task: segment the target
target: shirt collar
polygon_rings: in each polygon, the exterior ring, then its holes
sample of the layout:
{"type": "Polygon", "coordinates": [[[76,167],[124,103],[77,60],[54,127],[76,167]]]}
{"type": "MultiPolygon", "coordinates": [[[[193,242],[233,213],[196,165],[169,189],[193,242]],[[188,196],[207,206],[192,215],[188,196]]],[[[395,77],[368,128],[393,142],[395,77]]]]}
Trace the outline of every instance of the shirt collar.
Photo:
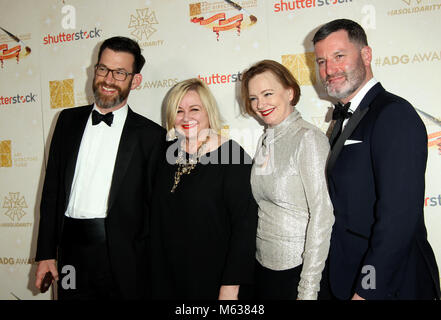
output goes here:
{"type": "Polygon", "coordinates": [[[283,136],[286,131],[290,128],[291,124],[300,119],[301,119],[301,115],[300,114],[295,107],[292,112],[280,123],[275,126],[270,128],[266,128],[265,133],[265,137],[266,143],[267,145],[274,142],[279,137],[283,136]]]}
{"type": "Polygon", "coordinates": [[[294,108],[292,112],[280,123],[273,127],[271,128],[275,130],[274,131],[276,135],[279,133],[283,132],[287,128],[295,121],[299,119],[301,117],[299,112],[294,108]]]}
{"type": "Polygon", "coordinates": [[[352,112],[354,112],[358,107],[364,97],[367,93],[378,81],[373,77],[366,83],[354,97],[354,98],[350,100],[351,104],[349,110],[352,112]]]}

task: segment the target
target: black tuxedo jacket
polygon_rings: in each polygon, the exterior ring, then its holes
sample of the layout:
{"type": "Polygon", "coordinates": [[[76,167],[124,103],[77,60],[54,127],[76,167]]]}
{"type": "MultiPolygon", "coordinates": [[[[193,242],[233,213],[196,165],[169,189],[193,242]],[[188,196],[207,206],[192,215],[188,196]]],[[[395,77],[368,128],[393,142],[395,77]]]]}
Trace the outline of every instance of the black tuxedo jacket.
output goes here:
{"type": "MultiPolygon", "coordinates": [[[[105,223],[111,266],[117,283],[124,297],[130,299],[144,297],[148,288],[145,280],[147,276],[147,242],[149,235],[149,207],[154,175],[165,144],[165,130],[154,122],[133,112],[129,107],[119,144],[112,180],[108,203],[107,217],[105,223]]],[[[44,184],[40,209],[40,220],[36,260],[56,259],[63,229],[64,214],[67,207],[79,149],[85,127],[93,105],[63,110],[58,119],[51,143],[44,184]]]]}
{"type": "Polygon", "coordinates": [[[350,299],[355,292],[365,299],[415,299],[422,298],[425,292],[433,287],[439,296],[439,273],[433,252],[428,242],[423,213],[424,203],[425,175],[427,156],[427,134],[424,125],[415,110],[407,101],[386,91],[378,82],[374,87],[370,89],[336,141],[329,158],[327,170],[330,195],[334,206],[336,220],[333,228],[329,258],[329,273],[331,289],[334,295],[342,299],[350,299]]]}

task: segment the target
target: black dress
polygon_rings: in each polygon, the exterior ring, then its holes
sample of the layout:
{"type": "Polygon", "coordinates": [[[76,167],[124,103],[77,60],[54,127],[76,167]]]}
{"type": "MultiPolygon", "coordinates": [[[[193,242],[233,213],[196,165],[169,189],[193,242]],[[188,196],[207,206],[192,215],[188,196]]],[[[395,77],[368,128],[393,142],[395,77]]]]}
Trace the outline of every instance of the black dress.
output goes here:
{"type": "Polygon", "coordinates": [[[257,224],[257,206],[252,195],[250,183],[251,159],[236,142],[229,140],[213,151],[203,156],[190,174],[183,175],[174,193],[170,192],[173,186],[176,164],[165,161],[158,173],[157,183],[154,189],[151,222],[152,299],[218,299],[220,285],[240,285],[252,283],[254,274],[255,241],[257,224]]]}

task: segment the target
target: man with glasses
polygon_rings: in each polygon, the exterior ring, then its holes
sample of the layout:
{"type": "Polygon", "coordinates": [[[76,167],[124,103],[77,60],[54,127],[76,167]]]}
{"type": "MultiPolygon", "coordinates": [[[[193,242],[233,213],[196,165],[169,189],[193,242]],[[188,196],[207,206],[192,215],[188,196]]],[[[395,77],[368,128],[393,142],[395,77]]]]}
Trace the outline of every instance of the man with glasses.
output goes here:
{"type": "Polygon", "coordinates": [[[63,110],[60,115],[52,138],[40,209],[40,220],[36,259],[38,263],[36,275],[36,286],[41,289],[46,283],[51,283],[50,275],[58,281],[58,298],[69,300],[116,299],[134,299],[148,297],[148,256],[147,252],[149,207],[154,175],[159,158],[163,151],[166,131],[155,123],[131,110],[127,104],[130,91],[137,88],[142,82],[141,70],[145,62],[137,43],[125,37],[114,37],[104,41],[100,48],[93,83],[95,101],[93,105],[63,110]],[[49,281],[43,281],[47,274],[49,281]]]}

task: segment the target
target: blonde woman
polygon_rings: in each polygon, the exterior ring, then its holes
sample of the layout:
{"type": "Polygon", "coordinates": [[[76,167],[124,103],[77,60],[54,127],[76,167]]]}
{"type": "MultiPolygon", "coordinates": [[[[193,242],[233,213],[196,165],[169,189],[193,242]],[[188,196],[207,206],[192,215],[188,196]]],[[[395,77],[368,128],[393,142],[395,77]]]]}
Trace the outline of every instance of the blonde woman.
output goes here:
{"type": "Polygon", "coordinates": [[[189,79],[176,84],[167,95],[165,99],[166,116],[169,145],[164,162],[158,173],[153,200],[151,227],[152,271],[152,298],[157,299],[238,299],[241,286],[251,283],[253,278],[257,208],[251,193],[250,181],[251,159],[236,142],[226,139],[219,134],[222,122],[216,102],[208,87],[198,79],[189,79]]]}

